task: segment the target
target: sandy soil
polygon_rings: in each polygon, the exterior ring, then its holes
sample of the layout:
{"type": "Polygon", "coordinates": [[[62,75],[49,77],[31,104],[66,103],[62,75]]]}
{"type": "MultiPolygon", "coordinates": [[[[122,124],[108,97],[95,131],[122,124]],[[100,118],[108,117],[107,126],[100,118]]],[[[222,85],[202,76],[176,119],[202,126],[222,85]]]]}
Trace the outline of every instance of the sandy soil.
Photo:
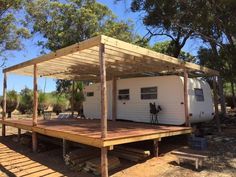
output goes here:
{"type": "MultiPolygon", "coordinates": [[[[140,163],[132,163],[124,161],[119,169],[112,171],[110,175],[114,177],[155,177],[159,176],[164,177],[205,177],[203,176],[212,177],[236,177],[236,130],[235,126],[230,128],[224,128],[223,133],[219,135],[217,134],[207,136],[209,145],[208,146],[208,160],[203,163],[203,167],[199,170],[195,170],[194,165],[187,162],[180,165],[182,166],[177,165],[175,156],[171,155],[170,152],[181,147],[186,146],[186,136],[179,136],[163,139],[161,142],[160,148],[161,156],[157,158],[152,158],[140,163]]],[[[30,151],[30,147],[20,144],[14,140],[13,136],[8,136],[4,138],[0,137],[0,176],[27,176],[24,171],[26,165],[19,163],[16,165],[15,161],[19,158],[27,159],[28,163],[33,164],[39,168],[44,170],[45,168],[48,170],[48,174],[45,172],[44,176],[52,176],[91,177],[94,175],[83,172],[78,173],[69,169],[64,163],[62,157],[62,151],[61,147],[56,146],[44,152],[37,153],[33,153],[30,151]]],[[[40,176],[37,167],[35,172],[34,168],[29,166],[28,176],[40,176]]],[[[8,127],[7,129],[8,135],[15,134],[16,129],[8,127]]],[[[146,146],[140,143],[134,146],[146,146]]]]}

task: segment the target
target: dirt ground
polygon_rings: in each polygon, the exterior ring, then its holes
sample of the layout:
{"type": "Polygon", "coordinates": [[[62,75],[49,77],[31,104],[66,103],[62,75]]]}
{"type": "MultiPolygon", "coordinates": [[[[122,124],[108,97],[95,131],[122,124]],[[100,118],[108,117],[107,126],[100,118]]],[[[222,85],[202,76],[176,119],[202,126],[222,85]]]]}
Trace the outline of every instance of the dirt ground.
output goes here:
{"type": "MultiPolygon", "coordinates": [[[[187,136],[179,136],[161,139],[160,148],[160,157],[156,158],[151,158],[145,161],[138,163],[133,163],[126,161],[122,161],[122,165],[120,168],[110,172],[110,176],[115,177],[173,177],[217,177],[236,177],[236,121],[223,121],[223,133],[219,134],[210,131],[206,137],[208,141],[208,151],[207,149],[208,159],[203,163],[203,167],[198,170],[195,170],[194,163],[184,162],[179,166],[176,162],[176,157],[170,154],[171,151],[187,145],[187,136]]],[[[21,144],[16,141],[16,136],[11,134],[16,134],[16,129],[7,127],[8,136],[4,138],[0,136],[0,176],[53,176],[86,177],[93,177],[93,175],[88,173],[82,172],[79,173],[71,170],[64,164],[62,156],[62,148],[59,146],[52,146],[46,151],[35,153],[31,152],[30,147],[21,144]]],[[[147,144],[137,143],[132,146],[147,146],[147,144]]]]}

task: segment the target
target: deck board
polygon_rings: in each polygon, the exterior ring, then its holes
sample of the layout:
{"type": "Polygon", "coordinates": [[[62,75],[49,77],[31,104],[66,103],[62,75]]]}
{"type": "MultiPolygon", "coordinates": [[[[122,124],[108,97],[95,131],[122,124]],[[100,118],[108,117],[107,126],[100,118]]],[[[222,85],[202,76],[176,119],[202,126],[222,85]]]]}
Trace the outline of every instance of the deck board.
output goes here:
{"type": "Polygon", "coordinates": [[[33,131],[50,136],[67,139],[73,141],[93,146],[98,147],[110,146],[120,144],[145,140],[177,135],[191,133],[191,128],[187,127],[174,126],[170,126],[154,125],[142,123],[125,122],[119,121],[114,122],[112,121],[108,121],[108,129],[107,138],[103,139],[101,137],[101,131],[100,120],[73,119],[66,119],[44,120],[38,120],[38,125],[33,127],[31,119],[22,119],[18,120],[14,119],[8,119],[4,121],[0,120],[0,123],[3,123],[7,125],[28,130],[33,131]]]}

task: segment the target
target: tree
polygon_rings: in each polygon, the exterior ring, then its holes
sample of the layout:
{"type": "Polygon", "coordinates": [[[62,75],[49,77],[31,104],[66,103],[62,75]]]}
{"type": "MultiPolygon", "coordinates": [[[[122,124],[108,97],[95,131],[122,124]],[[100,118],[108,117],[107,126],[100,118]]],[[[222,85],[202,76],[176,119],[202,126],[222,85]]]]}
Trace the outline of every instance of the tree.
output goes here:
{"type": "Polygon", "coordinates": [[[131,22],[118,21],[116,17],[112,13],[106,6],[96,2],[95,0],[67,0],[65,4],[61,1],[40,0],[36,0],[32,2],[27,4],[28,22],[31,22],[33,27],[33,33],[39,32],[47,40],[39,41],[38,44],[47,49],[53,51],[70,45],[87,39],[99,34],[103,34],[121,39],[125,41],[132,41],[135,36],[132,33],[132,26],[131,22]]]}
{"type": "Polygon", "coordinates": [[[236,55],[235,50],[233,50],[229,53],[228,51],[231,49],[223,50],[226,48],[232,46],[228,44],[224,44],[224,46],[223,47],[218,49],[206,48],[200,48],[200,50],[198,52],[198,57],[200,60],[200,64],[203,65],[210,67],[219,71],[222,77],[224,78],[225,82],[229,82],[231,84],[231,88],[232,98],[233,107],[236,107],[235,93],[235,89],[234,87],[236,76],[236,72],[234,68],[236,67],[236,63],[235,58],[236,55]]]}
{"type": "MultiPolygon", "coordinates": [[[[165,42],[161,42],[155,43],[151,49],[157,52],[162,53],[167,55],[171,55],[172,51],[171,41],[163,41],[165,42]]],[[[179,55],[179,59],[183,60],[184,61],[196,63],[197,62],[196,57],[192,56],[190,53],[186,52],[185,52],[181,50],[179,55]]]]}
{"type": "MultiPolygon", "coordinates": [[[[67,46],[87,39],[97,35],[102,34],[120,39],[124,41],[130,42],[134,40],[137,36],[132,33],[133,26],[131,21],[118,21],[114,14],[104,5],[98,3],[94,0],[67,0],[65,4],[61,1],[39,0],[27,4],[28,21],[32,23],[33,29],[33,33],[39,32],[47,40],[40,41],[37,43],[44,48],[53,51],[67,46]]],[[[57,90],[60,93],[71,93],[71,89],[72,81],[68,81],[58,80],[57,82],[56,80],[57,90]]],[[[81,93],[76,92],[76,94],[81,95],[81,93]]]]}
{"type": "Polygon", "coordinates": [[[50,104],[49,99],[47,94],[40,91],[38,93],[38,115],[41,115],[41,111],[43,114],[45,109],[46,110],[49,106],[50,104]]]}
{"type": "Polygon", "coordinates": [[[61,95],[57,94],[55,96],[56,98],[55,103],[53,105],[53,112],[57,113],[55,114],[57,115],[67,109],[68,103],[68,101],[66,97],[64,96],[66,95],[60,94],[61,95]]]}
{"type": "MultiPolygon", "coordinates": [[[[142,20],[144,25],[145,25],[148,32],[144,37],[150,39],[156,36],[165,36],[170,38],[169,49],[170,53],[169,54],[177,58],[179,57],[181,50],[184,46],[189,38],[195,37],[194,31],[193,31],[191,26],[194,26],[194,23],[197,19],[196,12],[199,11],[199,8],[195,6],[197,2],[193,1],[186,1],[178,0],[174,1],[158,0],[132,0],[131,7],[132,12],[143,12],[142,20]],[[188,26],[189,28],[184,27],[188,26]]],[[[201,3],[204,5],[204,2],[201,3]]]]}
{"type": "Polygon", "coordinates": [[[7,58],[6,53],[8,51],[14,50],[18,50],[22,49],[23,45],[22,44],[22,39],[29,38],[30,34],[27,28],[24,27],[24,23],[23,22],[19,20],[19,14],[17,17],[16,14],[21,8],[23,1],[24,0],[0,0],[0,51],[0,58],[3,62],[0,66],[3,67],[7,58]]]}
{"type": "MultiPolygon", "coordinates": [[[[18,100],[19,102],[17,92],[14,90],[12,90],[7,92],[6,107],[6,111],[8,114],[8,118],[12,118],[11,117],[12,112],[16,109],[18,105],[18,100]]],[[[3,109],[3,99],[1,102],[1,106],[3,109]]]]}
{"type": "Polygon", "coordinates": [[[18,109],[22,114],[29,113],[31,113],[33,109],[32,110],[33,106],[33,91],[30,89],[26,87],[20,91],[20,100],[19,104],[18,109]]]}

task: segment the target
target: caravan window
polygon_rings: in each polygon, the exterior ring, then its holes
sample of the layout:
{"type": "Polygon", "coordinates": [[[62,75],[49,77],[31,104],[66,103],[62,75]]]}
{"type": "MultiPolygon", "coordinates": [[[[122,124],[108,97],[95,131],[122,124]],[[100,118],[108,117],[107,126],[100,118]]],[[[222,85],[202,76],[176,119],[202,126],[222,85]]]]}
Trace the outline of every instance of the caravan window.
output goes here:
{"type": "Polygon", "coordinates": [[[119,93],[118,98],[120,100],[129,100],[129,89],[123,89],[119,90],[118,95],[119,93]]]}
{"type": "Polygon", "coordinates": [[[87,94],[87,97],[91,97],[94,96],[94,92],[87,92],[86,96],[87,94]]]}
{"type": "Polygon", "coordinates": [[[204,97],[203,90],[198,88],[196,88],[194,89],[196,101],[204,101],[204,97]]]}
{"type": "Polygon", "coordinates": [[[147,87],[145,88],[141,88],[141,99],[157,99],[157,87],[147,87]]]}

